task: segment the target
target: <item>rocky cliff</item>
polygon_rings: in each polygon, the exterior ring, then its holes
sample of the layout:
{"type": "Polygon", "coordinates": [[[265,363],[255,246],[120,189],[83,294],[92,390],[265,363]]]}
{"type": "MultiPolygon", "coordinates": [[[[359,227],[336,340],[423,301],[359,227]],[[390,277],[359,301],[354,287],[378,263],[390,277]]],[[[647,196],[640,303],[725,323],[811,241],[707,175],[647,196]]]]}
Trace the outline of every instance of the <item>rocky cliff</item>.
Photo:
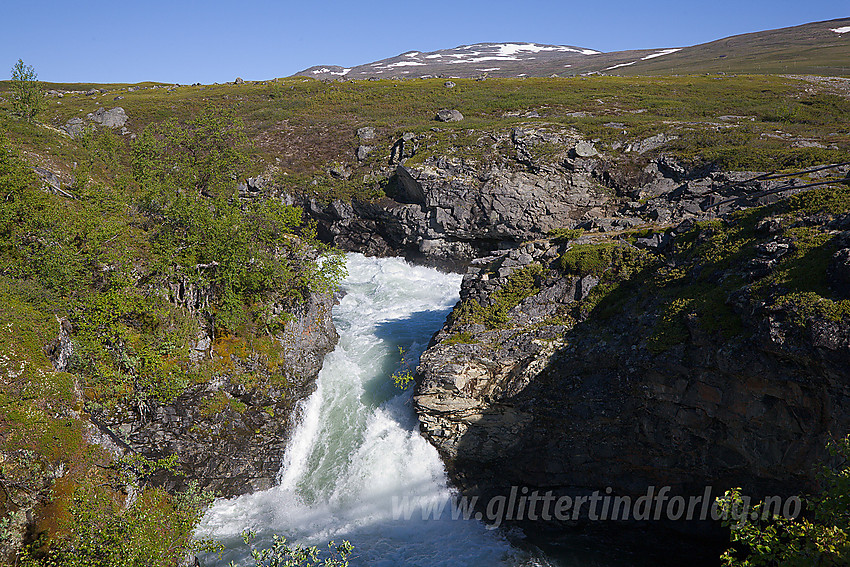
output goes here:
{"type": "Polygon", "coordinates": [[[597,491],[639,497],[650,487],[672,486],[672,494],[701,495],[705,486],[714,486],[716,496],[728,487],[741,486],[755,496],[798,493],[813,489],[826,442],[850,428],[847,374],[850,363],[850,307],[846,269],[850,232],[847,188],[800,194],[783,202],[702,222],[686,221],[673,228],[621,232],[615,236],[573,234],[568,241],[541,240],[473,262],[464,279],[461,302],[421,359],[415,402],[425,436],[440,450],[457,485],[470,494],[506,494],[512,485],[576,496],[597,491]]]}
{"type": "MultiPolygon", "coordinates": [[[[364,179],[383,189],[380,197],[321,200],[311,196],[284,196],[301,205],[317,223],[320,237],[340,248],[372,255],[402,255],[412,260],[463,271],[471,260],[567,229],[577,228],[610,233],[638,226],[674,224],[686,219],[708,219],[746,207],[773,202],[779,197],[769,191],[789,185],[829,178],[839,169],[779,178],[746,171],[725,171],[702,163],[692,164],[676,158],[666,151],[678,136],[659,134],[625,144],[595,142],[582,137],[576,130],[540,122],[497,131],[471,129],[462,134],[435,129],[421,134],[408,133],[382,148],[369,147],[376,155],[363,167],[364,179]]],[[[330,175],[353,180],[355,174],[348,168],[331,168],[330,175]]],[[[369,143],[374,144],[374,132],[370,132],[369,143]]]]}
{"type": "Polygon", "coordinates": [[[673,495],[698,496],[710,485],[718,497],[727,487],[742,486],[752,495],[795,494],[813,489],[826,442],[850,426],[845,375],[850,365],[850,335],[843,269],[848,241],[847,190],[838,184],[788,197],[799,186],[847,176],[847,166],[787,176],[725,171],[675,158],[665,150],[677,137],[661,134],[620,146],[586,140],[570,129],[537,125],[496,132],[468,131],[446,147],[439,131],[403,137],[392,144],[385,199],[369,201],[304,202],[326,239],[343,248],[379,255],[399,254],[431,264],[466,271],[459,305],[421,359],[415,402],[425,436],[441,452],[456,484],[467,494],[507,494],[513,485],[573,496],[601,491],[638,498],[650,487],[671,486],[673,495]]]}
{"type": "Polygon", "coordinates": [[[388,178],[390,198],[369,202],[355,200],[349,204],[337,200],[322,208],[314,199],[306,203],[306,209],[319,221],[323,236],[338,246],[371,254],[402,254],[435,264],[456,265],[496,249],[509,246],[550,230],[573,225],[590,211],[598,215],[608,210],[610,190],[594,179],[594,162],[571,161],[552,166],[552,157],[565,159],[582,140],[573,132],[516,128],[505,132],[475,132],[470,139],[459,142],[472,144],[478,157],[456,156],[428,151],[439,144],[437,135],[405,135],[392,145],[390,161],[395,166],[381,173],[388,178]],[[545,146],[563,154],[559,156],[548,155],[545,167],[535,161],[533,149],[545,146]]]}
{"type": "Polygon", "coordinates": [[[777,186],[775,181],[736,184],[754,175],[690,167],[660,152],[674,137],[660,135],[637,141],[623,151],[603,153],[574,130],[551,126],[517,127],[506,131],[488,132],[471,130],[462,138],[452,133],[452,147],[446,148],[440,132],[402,136],[389,149],[391,167],[375,168],[368,176],[383,180],[387,196],[376,199],[334,200],[326,204],[312,197],[301,200],[306,211],[317,221],[320,236],[338,247],[371,255],[404,255],[410,259],[460,270],[471,260],[565,228],[577,227],[610,232],[649,223],[667,223],[688,218],[707,218],[742,206],[733,202],[709,211],[707,207],[728,197],[777,186]]]}

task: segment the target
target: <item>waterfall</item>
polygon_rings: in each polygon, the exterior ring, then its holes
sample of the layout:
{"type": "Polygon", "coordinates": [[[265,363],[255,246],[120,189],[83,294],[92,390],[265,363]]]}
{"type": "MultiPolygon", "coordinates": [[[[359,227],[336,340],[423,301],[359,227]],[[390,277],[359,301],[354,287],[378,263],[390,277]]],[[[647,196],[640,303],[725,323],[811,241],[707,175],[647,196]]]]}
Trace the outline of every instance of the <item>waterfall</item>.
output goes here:
{"type": "Polygon", "coordinates": [[[528,555],[513,548],[501,532],[473,519],[453,520],[449,504],[437,520],[434,512],[454,496],[437,451],[419,435],[417,418],[411,404],[412,387],[403,392],[393,385],[391,377],[403,364],[412,369],[434,332],[439,329],[458,298],[461,276],[410,265],[398,258],[378,259],[352,254],[348,256],[348,276],[343,285],[344,296],[334,310],[334,320],[340,334],[339,345],[326,358],[314,393],[301,404],[298,424],[285,454],[278,485],[268,490],[216,503],[205,515],[198,535],[221,540],[227,548],[221,560],[214,556],[203,557],[205,565],[225,565],[232,559],[246,566],[246,551],[239,535],[244,528],[256,531],[260,544],[276,533],[300,544],[325,546],[328,541],[348,539],[356,546],[352,565],[387,566],[451,566],[538,565],[528,555]]]}

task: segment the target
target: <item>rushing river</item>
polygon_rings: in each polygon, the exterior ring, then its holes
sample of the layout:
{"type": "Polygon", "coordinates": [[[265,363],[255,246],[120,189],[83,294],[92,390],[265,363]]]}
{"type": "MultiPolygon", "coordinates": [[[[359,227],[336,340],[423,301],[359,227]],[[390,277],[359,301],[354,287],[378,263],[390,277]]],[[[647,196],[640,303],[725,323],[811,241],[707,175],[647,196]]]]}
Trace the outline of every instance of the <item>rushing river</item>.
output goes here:
{"type": "Polygon", "coordinates": [[[411,388],[403,392],[393,385],[390,376],[406,367],[413,368],[434,332],[439,329],[458,298],[461,277],[407,264],[401,259],[373,259],[354,254],[348,256],[348,276],[343,285],[345,295],[334,309],[334,320],[340,335],[339,345],[325,360],[314,394],[303,403],[299,424],[288,447],[277,488],[216,503],[205,516],[198,534],[220,540],[228,547],[221,560],[214,556],[203,557],[205,565],[225,565],[232,559],[244,565],[246,551],[239,535],[243,529],[254,529],[261,543],[276,533],[301,544],[325,546],[328,541],[348,539],[356,546],[352,565],[387,566],[449,566],[538,565],[547,563],[511,546],[500,530],[493,530],[475,520],[453,520],[449,509],[438,519],[422,519],[424,509],[448,500],[453,495],[442,463],[435,449],[419,435],[416,416],[411,403],[411,388]],[[407,502],[409,519],[396,519],[399,504],[407,502]]]}

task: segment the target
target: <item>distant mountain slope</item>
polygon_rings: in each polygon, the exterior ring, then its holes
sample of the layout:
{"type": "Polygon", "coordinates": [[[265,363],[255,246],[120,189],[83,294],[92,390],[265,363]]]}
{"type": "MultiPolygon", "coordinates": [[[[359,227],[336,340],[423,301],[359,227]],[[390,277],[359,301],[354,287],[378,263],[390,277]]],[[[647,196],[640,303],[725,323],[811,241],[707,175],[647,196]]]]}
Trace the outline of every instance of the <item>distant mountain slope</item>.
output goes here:
{"type": "Polygon", "coordinates": [[[322,79],[345,78],[357,79],[421,77],[478,77],[484,75],[496,77],[547,76],[553,75],[566,76],[594,73],[625,75],[689,74],[711,72],[757,73],[789,73],[837,76],[850,76],[850,17],[780,29],[744,34],[690,47],[677,47],[604,53],[591,49],[572,46],[529,43],[483,43],[430,52],[412,51],[390,58],[349,68],[334,66],[317,66],[306,69],[296,74],[322,79]]]}
{"type": "Polygon", "coordinates": [[[739,35],[683,49],[663,58],[639,62],[622,70],[622,74],[666,74],[670,72],[684,74],[712,72],[765,73],[792,73],[843,76],[850,76],[850,18],[826,21],[780,29],[739,35]]]}
{"type": "Polygon", "coordinates": [[[595,50],[580,47],[529,43],[482,43],[431,52],[412,51],[390,58],[347,69],[336,66],[317,66],[301,71],[298,75],[326,78],[345,76],[349,78],[393,78],[431,76],[472,77],[487,73],[493,76],[517,77],[523,74],[538,75],[537,70],[543,65],[563,71],[571,62],[600,54],[595,50]]]}

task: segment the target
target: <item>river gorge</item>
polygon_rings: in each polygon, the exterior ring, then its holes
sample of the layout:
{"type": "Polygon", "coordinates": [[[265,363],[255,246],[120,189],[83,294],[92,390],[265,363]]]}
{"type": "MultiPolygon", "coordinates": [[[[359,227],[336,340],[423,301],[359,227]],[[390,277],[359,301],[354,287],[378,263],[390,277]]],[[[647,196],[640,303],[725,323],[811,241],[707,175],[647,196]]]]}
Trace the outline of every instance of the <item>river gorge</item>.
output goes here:
{"type": "Polygon", "coordinates": [[[223,565],[245,553],[240,534],[243,529],[255,529],[261,543],[277,533],[299,543],[323,546],[327,541],[347,539],[356,545],[354,565],[463,565],[467,566],[543,564],[511,546],[503,534],[476,521],[453,521],[448,510],[438,521],[423,515],[450,498],[453,492],[438,453],[421,435],[411,401],[412,387],[402,392],[389,377],[395,372],[416,367],[415,362],[458,299],[460,276],[408,264],[397,258],[375,259],[352,253],[348,257],[349,276],[342,285],[343,296],[334,310],[334,320],[341,338],[335,350],[327,356],[314,393],[302,404],[298,423],[286,451],[277,487],[217,503],[207,514],[199,533],[223,540],[230,548],[220,561],[204,561],[205,565],[223,565]],[[411,503],[410,519],[397,518],[396,510],[403,501],[411,503]]]}

